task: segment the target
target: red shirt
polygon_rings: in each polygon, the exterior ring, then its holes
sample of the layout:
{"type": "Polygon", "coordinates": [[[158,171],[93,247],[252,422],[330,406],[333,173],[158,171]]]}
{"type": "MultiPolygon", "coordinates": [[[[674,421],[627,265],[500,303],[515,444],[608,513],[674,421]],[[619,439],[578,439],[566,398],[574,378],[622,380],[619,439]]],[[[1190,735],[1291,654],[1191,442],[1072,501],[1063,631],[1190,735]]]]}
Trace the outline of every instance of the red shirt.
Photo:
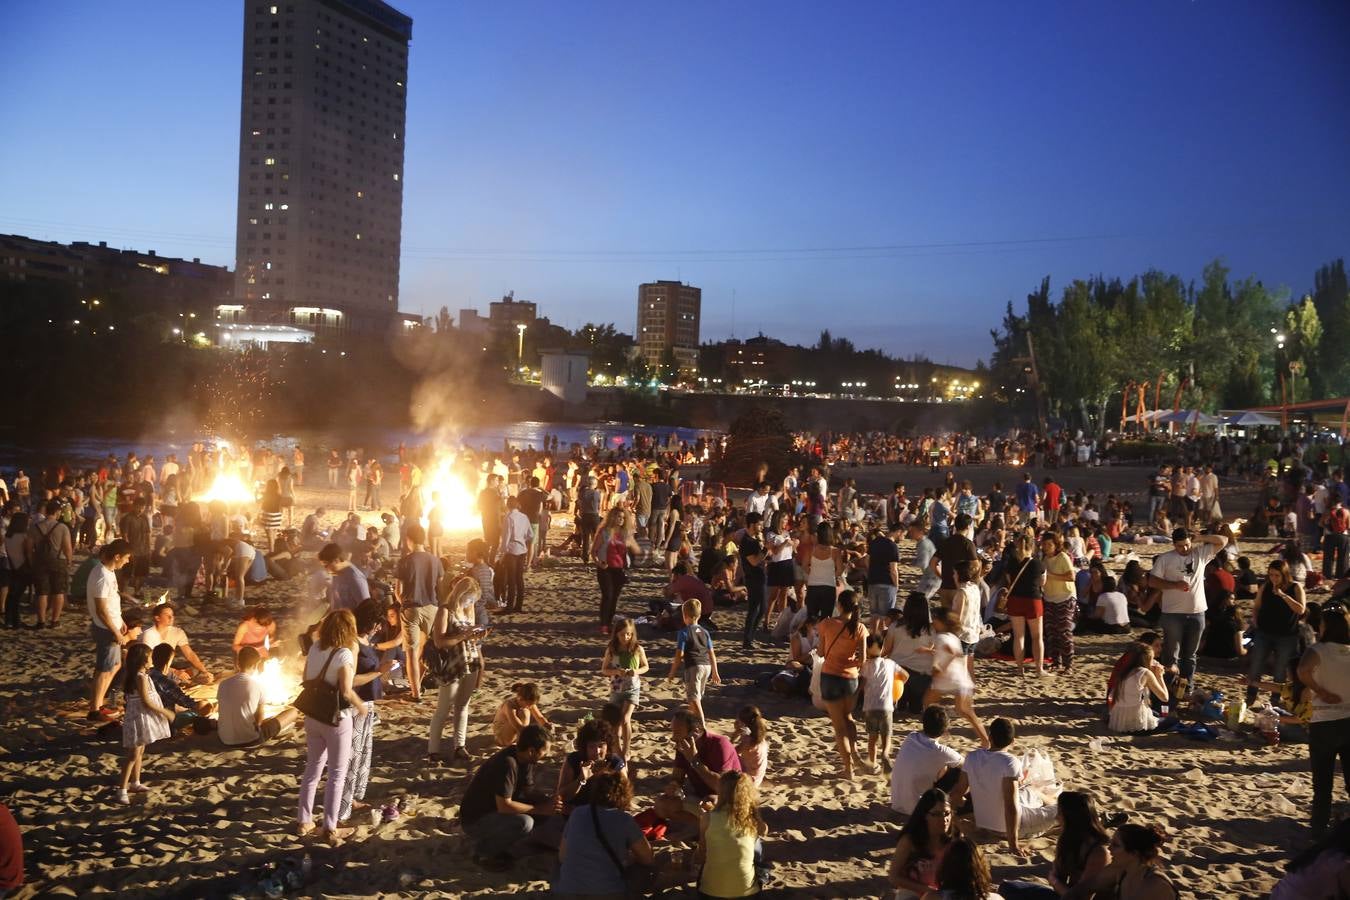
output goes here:
{"type": "Polygon", "coordinates": [[[0,891],[7,892],[22,885],[24,880],[23,843],[21,834],[16,821],[7,806],[0,804],[0,891]]]}
{"type": "MultiPolygon", "coordinates": [[[[733,745],[727,738],[710,732],[706,733],[695,741],[698,759],[708,770],[719,775],[728,771],[742,771],[740,760],[733,745]]],[[[691,793],[700,798],[705,798],[714,793],[714,789],[708,787],[700,777],[694,774],[686,758],[677,752],[674,767],[685,774],[688,787],[691,793]]]]}
{"type": "Polygon", "coordinates": [[[1061,495],[1061,488],[1057,483],[1051,482],[1044,486],[1045,508],[1048,510],[1058,510],[1060,507],[1061,495]]]}

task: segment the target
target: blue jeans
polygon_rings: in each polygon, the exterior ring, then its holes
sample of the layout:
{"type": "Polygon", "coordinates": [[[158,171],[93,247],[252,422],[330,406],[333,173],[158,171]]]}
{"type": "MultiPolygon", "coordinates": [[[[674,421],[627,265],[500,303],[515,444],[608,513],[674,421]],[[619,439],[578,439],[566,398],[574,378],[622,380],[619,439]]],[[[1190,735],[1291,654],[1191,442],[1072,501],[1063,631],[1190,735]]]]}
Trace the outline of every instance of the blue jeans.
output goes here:
{"type": "Polygon", "coordinates": [[[1205,625],[1204,613],[1164,613],[1160,616],[1160,623],[1164,636],[1164,642],[1162,662],[1164,666],[1179,665],[1180,675],[1189,683],[1193,683],[1196,666],[1196,657],[1205,625]]]}
{"type": "Polygon", "coordinates": [[[767,589],[763,574],[744,579],[747,590],[747,604],[743,634],[743,647],[750,648],[754,632],[765,615],[767,589]]]}
{"type": "Polygon", "coordinates": [[[1249,681],[1256,682],[1264,671],[1265,659],[1269,653],[1274,652],[1273,680],[1281,684],[1287,680],[1290,663],[1297,652],[1299,640],[1298,635],[1272,635],[1257,630],[1248,651],[1249,661],[1249,681]]]}

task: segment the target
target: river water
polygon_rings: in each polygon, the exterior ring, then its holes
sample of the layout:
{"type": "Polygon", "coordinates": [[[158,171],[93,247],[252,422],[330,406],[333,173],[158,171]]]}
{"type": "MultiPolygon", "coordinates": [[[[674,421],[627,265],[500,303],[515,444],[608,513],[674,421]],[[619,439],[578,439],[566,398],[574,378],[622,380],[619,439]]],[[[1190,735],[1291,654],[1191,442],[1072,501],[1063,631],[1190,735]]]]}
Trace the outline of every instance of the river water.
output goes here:
{"type": "MultiPolygon", "coordinates": [[[[635,434],[645,434],[660,442],[696,441],[700,437],[712,437],[713,432],[678,427],[609,422],[584,424],[526,421],[457,431],[449,430],[439,445],[441,449],[458,448],[501,450],[508,442],[513,449],[542,448],[545,435],[556,435],[563,452],[572,444],[601,445],[613,449],[625,444],[631,446],[635,434]]],[[[32,443],[13,440],[0,441],[0,465],[7,469],[17,466],[37,467],[59,462],[80,466],[104,459],[110,453],[123,459],[130,450],[143,457],[148,454],[161,461],[172,452],[182,457],[196,441],[210,441],[210,434],[151,434],[131,437],[75,437],[32,443]]],[[[377,453],[383,460],[394,459],[400,441],[410,448],[431,443],[432,437],[410,429],[369,431],[347,428],[339,430],[311,430],[260,438],[254,443],[287,452],[298,442],[311,462],[320,463],[328,448],[362,448],[367,456],[377,453]]]]}

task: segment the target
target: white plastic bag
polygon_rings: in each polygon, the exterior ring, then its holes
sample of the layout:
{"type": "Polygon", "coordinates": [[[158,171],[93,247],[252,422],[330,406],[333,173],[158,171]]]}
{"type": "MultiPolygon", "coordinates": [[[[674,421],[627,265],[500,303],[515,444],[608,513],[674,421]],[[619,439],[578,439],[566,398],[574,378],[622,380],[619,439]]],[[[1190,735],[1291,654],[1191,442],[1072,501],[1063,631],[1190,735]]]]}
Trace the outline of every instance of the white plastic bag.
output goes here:
{"type": "Polygon", "coordinates": [[[1056,778],[1053,762],[1045,752],[1038,748],[1032,748],[1024,753],[1021,760],[1023,769],[1022,782],[1024,801],[1029,797],[1037,799],[1041,802],[1026,804],[1033,806],[1054,804],[1063,789],[1063,785],[1056,778]]]}
{"type": "Polygon", "coordinates": [[[813,648],[810,653],[812,667],[810,685],[810,693],[813,706],[821,711],[825,711],[826,707],[821,695],[821,678],[823,666],[823,657],[813,648]]]}

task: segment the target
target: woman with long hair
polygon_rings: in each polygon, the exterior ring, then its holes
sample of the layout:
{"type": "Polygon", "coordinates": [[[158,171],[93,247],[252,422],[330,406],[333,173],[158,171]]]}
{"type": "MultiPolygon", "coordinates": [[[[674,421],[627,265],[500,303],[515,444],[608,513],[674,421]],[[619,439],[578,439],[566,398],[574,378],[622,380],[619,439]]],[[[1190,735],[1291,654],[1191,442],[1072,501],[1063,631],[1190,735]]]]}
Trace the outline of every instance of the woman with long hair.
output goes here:
{"type": "Polygon", "coordinates": [[[475,626],[475,608],[481,596],[481,587],[474,577],[465,575],[456,578],[440,601],[432,626],[430,643],[439,651],[448,651],[450,655],[449,669],[437,677],[437,704],[429,724],[428,761],[435,765],[445,761],[471,763],[472,759],[466,748],[470,699],[480,685],[485,665],[479,640],[491,629],[475,626]],[[446,758],[441,755],[442,734],[447,720],[452,720],[452,750],[446,758]]]}
{"type": "Polygon", "coordinates": [[[1043,591],[1045,604],[1046,658],[1057,666],[1060,673],[1069,671],[1073,662],[1074,648],[1073,634],[1077,608],[1075,593],[1075,572],[1072,560],[1065,551],[1061,535],[1055,531],[1046,531],[1041,538],[1042,564],[1046,572],[1043,591]]]}
{"type": "MultiPolygon", "coordinates": [[[[1175,887],[1161,870],[1159,864],[1159,852],[1166,839],[1166,834],[1160,826],[1148,826],[1128,823],[1119,827],[1110,840],[1109,851],[1113,859],[1114,885],[1108,885],[1103,892],[1119,900],[1176,900],[1179,896],[1175,887]]],[[[1098,878],[1098,885],[1104,879],[1098,878]]]]}
{"type": "Polygon", "coordinates": [[[355,692],[353,681],[356,670],[357,635],[356,622],[352,612],[344,609],[328,613],[319,625],[318,639],[307,653],[303,677],[305,681],[321,680],[338,691],[342,706],[338,723],[334,724],[306,715],[305,720],[306,745],[306,764],[300,786],[298,812],[298,833],[303,837],[314,830],[313,805],[319,781],[327,767],[328,776],[324,796],[324,833],[332,843],[339,843],[353,832],[352,828],[338,828],[338,821],[343,789],[352,753],[353,715],[363,716],[367,714],[366,702],[355,692]]]}
{"type": "Polygon", "coordinates": [[[977,844],[966,836],[958,836],[951,842],[938,867],[937,879],[940,895],[943,900],[984,900],[998,896],[993,891],[989,868],[977,844]]]}
{"type": "Polygon", "coordinates": [[[809,613],[823,619],[833,615],[840,582],[846,571],[846,563],[841,548],[835,546],[835,535],[833,527],[828,523],[822,523],[816,528],[814,543],[804,560],[806,575],[806,602],[809,613]]]}
{"type": "Polygon", "coordinates": [[[374,740],[374,729],[380,720],[376,708],[377,701],[383,700],[383,678],[393,667],[392,661],[382,661],[372,639],[382,623],[383,609],[378,601],[367,599],[354,611],[357,633],[356,668],[352,686],[366,703],[367,713],[353,719],[352,742],[352,754],[342,792],[339,822],[348,821],[354,809],[363,808],[373,756],[374,740]]]}
{"type": "Polygon", "coordinates": [[[778,510],[771,515],[765,541],[768,552],[767,582],[770,593],[765,621],[770,629],[774,628],[778,616],[786,612],[790,593],[795,582],[794,565],[794,554],[798,541],[792,534],[789,526],[790,518],[786,511],[778,510]]]}
{"type": "Polygon", "coordinates": [[[701,898],[738,898],[756,895],[763,889],[756,865],[760,838],[768,832],[758,809],[758,793],[752,778],[742,772],[730,771],[722,774],[718,786],[716,807],[701,817],[699,843],[695,853],[695,861],[703,863],[697,887],[701,898]]]}
{"type": "Polygon", "coordinates": [[[269,657],[271,648],[276,644],[276,623],[273,617],[265,607],[259,605],[244,610],[232,641],[232,653],[237,657],[239,650],[245,646],[255,647],[264,660],[269,657]]]}
{"type": "Polygon", "coordinates": [[[271,477],[265,484],[263,494],[259,503],[260,521],[265,533],[265,552],[270,552],[273,548],[273,539],[274,533],[280,530],[283,520],[283,509],[281,492],[277,479],[271,477]]]}
{"type": "Polygon", "coordinates": [[[1255,702],[1267,655],[1274,654],[1273,679],[1276,685],[1282,685],[1287,678],[1290,664],[1297,652],[1299,641],[1299,622],[1306,610],[1306,601],[1302,585],[1294,581],[1287,562],[1282,559],[1274,559],[1269,565],[1266,581],[1257,592],[1253,605],[1251,619],[1255,626],[1252,643],[1248,650],[1249,658],[1248,685],[1246,699],[1248,704],[1255,702]]]}
{"type": "Polygon", "coordinates": [[[1032,658],[1037,676],[1045,675],[1042,624],[1044,612],[1043,596],[1046,579],[1045,569],[1035,557],[1035,547],[1030,535],[1018,534],[1008,545],[1002,562],[1008,599],[1005,607],[1013,628],[1012,655],[1020,676],[1025,674],[1023,651],[1024,641],[1029,633],[1032,658]]]}
{"type": "Polygon", "coordinates": [[[1060,896],[1091,896],[1093,885],[1111,862],[1110,836],[1101,824],[1101,817],[1090,795],[1077,791],[1063,791],[1058,798],[1058,819],[1061,829],[1052,866],[1049,871],[1049,886],[1021,880],[1005,881],[998,889],[1006,900],[1053,900],[1060,896]]]}
{"type": "Polygon", "coordinates": [[[621,592],[627,580],[627,570],[630,560],[641,555],[641,548],[633,536],[633,531],[627,520],[627,512],[621,506],[610,510],[595,537],[590,551],[597,564],[597,575],[601,596],[600,611],[601,633],[609,634],[616,613],[621,592]]]}
{"type": "Polygon", "coordinates": [[[845,591],[838,595],[836,616],[823,619],[816,625],[823,660],[820,679],[820,695],[830,719],[845,779],[852,780],[854,763],[866,771],[868,767],[857,751],[856,728],[851,718],[859,686],[859,670],[864,657],[868,631],[861,621],[859,606],[854,591],[845,591]]]}
{"type": "Polygon", "coordinates": [[[1329,602],[1322,607],[1319,640],[1307,650],[1298,666],[1298,677],[1313,694],[1311,719],[1309,726],[1309,750],[1313,789],[1311,824],[1314,837],[1319,838],[1327,828],[1337,756],[1350,759],[1350,688],[1350,618],[1340,602],[1329,602]]]}
{"type": "Polygon", "coordinates": [[[946,792],[938,788],[930,788],[921,795],[901,832],[892,857],[888,873],[888,880],[896,889],[895,900],[916,900],[938,889],[937,870],[949,847],[958,835],[953,808],[946,792]]]}
{"type": "Polygon", "coordinates": [[[881,655],[891,658],[908,673],[905,691],[900,700],[901,709],[918,714],[922,712],[922,702],[932,679],[932,651],[935,644],[932,626],[932,609],[924,593],[915,591],[908,594],[899,622],[886,631],[881,655]]]}
{"type": "Polygon", "coordinates": [[[1166,704],[1169,694],[1163,680],[1163,671],[1161,666],[1155,662],[1153,649],[1149,644],[1137,643],[1131,647],[1131,656],[1121,671],[1115,683],[1109,717],[1109,730],[1118,733],[1136,733],[1149,732],[1158,728],[1160,721],[1148,702],[1149,694],[1166,704]]]}

